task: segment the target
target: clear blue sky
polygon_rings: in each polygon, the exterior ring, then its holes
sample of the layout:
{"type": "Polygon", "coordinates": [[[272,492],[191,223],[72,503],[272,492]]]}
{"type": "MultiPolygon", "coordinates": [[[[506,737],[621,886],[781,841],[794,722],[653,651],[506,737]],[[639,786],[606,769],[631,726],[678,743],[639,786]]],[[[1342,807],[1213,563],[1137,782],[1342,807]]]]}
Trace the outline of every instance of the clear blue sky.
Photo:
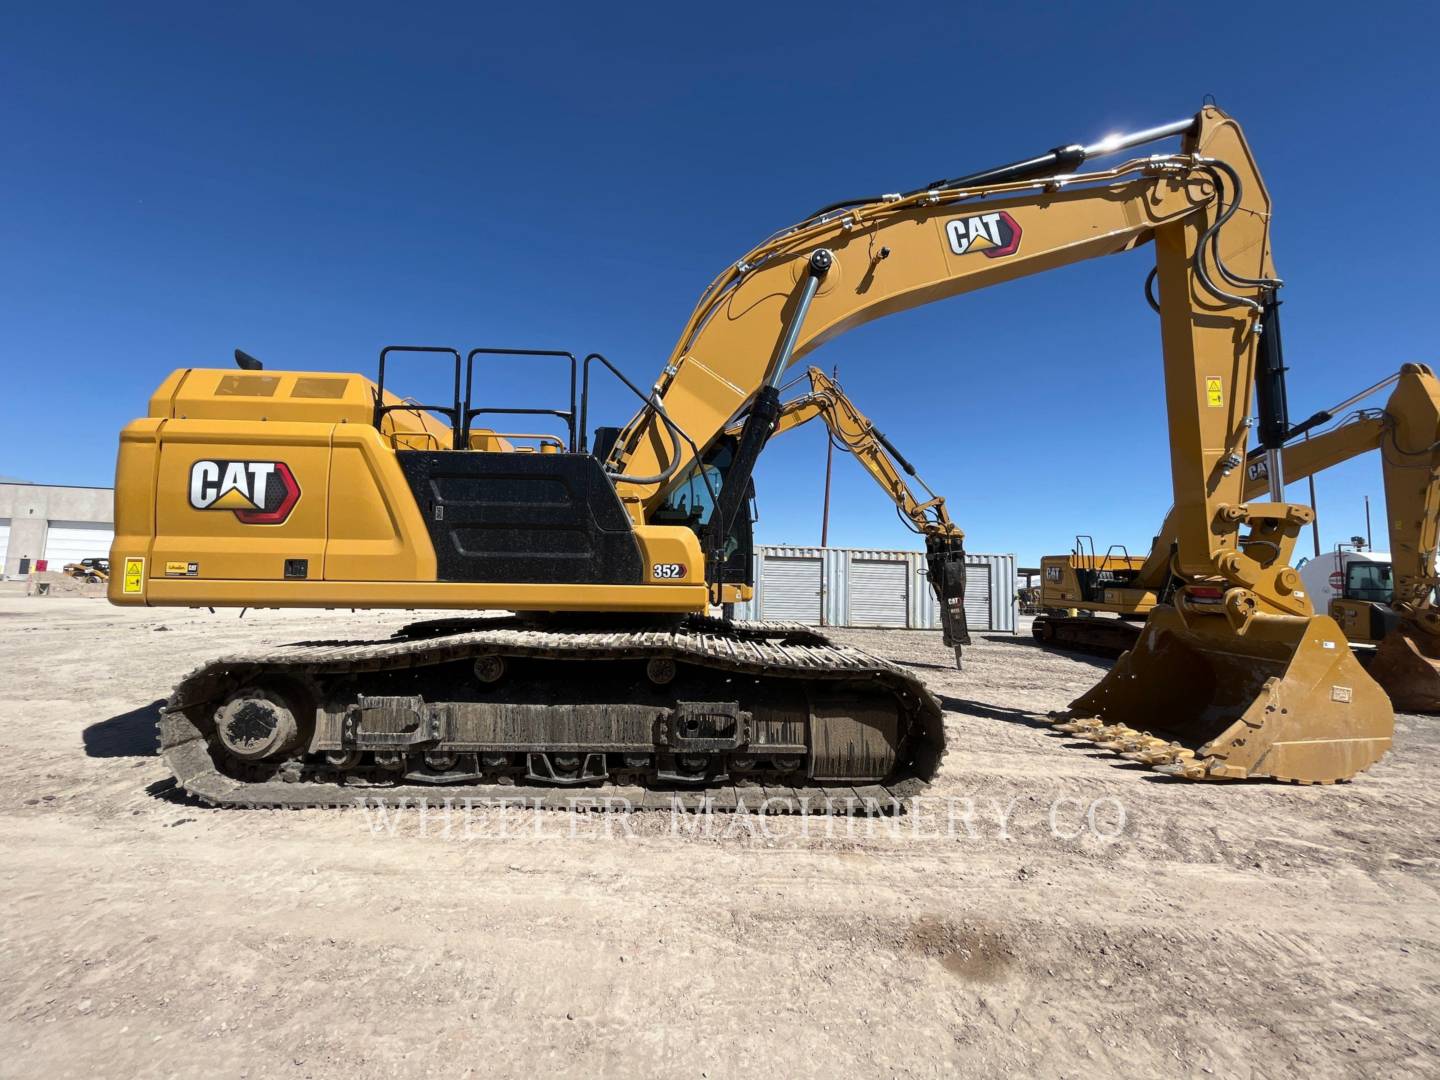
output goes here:
{"type": "MultiPolygon", "coordinates": [[[[1276,264],[1287,283],[1286,332],[1293,416],[1301,417],[1412,360],[1436,362],[1436,20],[1433,4],[1353,5],[719,5],[211,5],[12,5],[0,43],[0,310],[5,378],[0,473],[44,482],[109,484],[117,432],[173,367],[227,366],[237,345],[278,367],[371,371],[382,343],[530,345],[605,352],[641,382],[653,379],[704,284],[771,230],[836,197],[909,187],[1067,143],[1183,117],[1209,92],[1245,124],[1275,201],[1276,264]]],[[[1156,322],[1140,295],[1148,257],[1142,251],[1023,281],[873,323],[814,352],[944,495],[978,551],[1014,551],[1026,562],[1068,547],[1075,531],[1143,551],[1170,499],[1156,322]]],[[[763,542],[818,543],[825,438],[812,428],[773,443],[758,473],[763,542]]],[[[840,546],[913,547],[912,539],[854,461],[838,458],[830,540],[840,546]]],[[[1326,546],[1363,528],[1362,495],[1380,496],[1378,463],[1367,460],[1323,476],[1319,500],[1326,546]]],[[[551,401],[560,385],[494,375],[492,400],[551,401]]],[[[606,394],[596,420],[622,421],[630,404],[606,394]]]]}

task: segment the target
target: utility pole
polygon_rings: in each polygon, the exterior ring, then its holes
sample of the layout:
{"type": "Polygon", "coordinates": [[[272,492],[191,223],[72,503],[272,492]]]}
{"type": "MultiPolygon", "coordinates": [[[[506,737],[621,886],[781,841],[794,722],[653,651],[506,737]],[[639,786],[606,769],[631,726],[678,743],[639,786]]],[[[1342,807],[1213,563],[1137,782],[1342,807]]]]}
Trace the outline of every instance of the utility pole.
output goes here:
{"type": "MultiPolygon", "coordinates": [[[[822,532],[820,545],[822,549],[828,546],[828,528],[834,444],[834,436],[830,432],[827,424],[827,447],[822,518],[822,532]]],[[[838,382],[838,365],[832,368],[832,378],[838,382]]]]}
{"type": "Polygon", "coordinates": [[[1366,528],[1366,538],[1367,548],[1372,551],[1374,550],[1373,539],[1371,532],[1370,500],[1368,494],[1364,496],[1366,528]]]}

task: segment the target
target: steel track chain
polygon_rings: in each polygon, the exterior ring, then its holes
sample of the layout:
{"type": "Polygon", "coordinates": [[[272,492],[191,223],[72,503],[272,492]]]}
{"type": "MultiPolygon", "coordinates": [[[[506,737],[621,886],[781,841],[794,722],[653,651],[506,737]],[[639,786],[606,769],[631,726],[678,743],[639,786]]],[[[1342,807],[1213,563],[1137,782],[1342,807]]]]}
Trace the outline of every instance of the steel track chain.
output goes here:
{"type": "Polygon", "coordinates": [[[592,805],[596,809],[742,809],[770,813],[867,813],[887,810],[923,791],[939,767],[945,748],[941,706],[920,680],[897,665],[853,647],[835,644],[815,629],[801,624],[732,622],[696,617],[670,628],[637,630],[540,630],[517,619],[450,619],[410,624],[387,640],[302,642],[262,651],[233,653],[201,665],[180,681],[163,710],[158,726],[160,748],[180,788],[212,807],[293,808],[418,804],[523,802],[550,810],[592,805]],[[742,785],[672,790],[613,786],[573,788],[488,784],[364,786],[310,780],[243,782],[225,775],[216,768],[205,737],[186,712],[219,699],[246,679],[265,673],[315,677],[442,664],[488,653],[516,657],[590,660],[667,658],[739,673],[786,679],[874,679],[896,695],[909,719],[909,773],[887,786],[780,788],[742,785]]]}

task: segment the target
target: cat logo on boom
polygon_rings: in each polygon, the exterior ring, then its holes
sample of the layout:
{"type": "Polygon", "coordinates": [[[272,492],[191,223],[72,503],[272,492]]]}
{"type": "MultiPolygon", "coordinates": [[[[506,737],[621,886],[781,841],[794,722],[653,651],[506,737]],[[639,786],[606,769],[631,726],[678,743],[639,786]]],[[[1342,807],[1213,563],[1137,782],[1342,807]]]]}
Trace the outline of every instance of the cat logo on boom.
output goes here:
{"type": "Polygon", "coordinates": [[[241,523],[277,525],[285,522],[300,497],[300,487],[288,465],[278,461],[246,461],[206,459],[194,462],[190,471],[189,502],[197,510],[232,511],[241,523]]]}
{"type": "Polygon", "coordinates": [[[1011,255],[1018,249],[1022,233],[1021,226],[1004,210],[976,214],[947,221],[945,228],[951,250],[956,256],[981,251],[990,259],[1011,255]]]}

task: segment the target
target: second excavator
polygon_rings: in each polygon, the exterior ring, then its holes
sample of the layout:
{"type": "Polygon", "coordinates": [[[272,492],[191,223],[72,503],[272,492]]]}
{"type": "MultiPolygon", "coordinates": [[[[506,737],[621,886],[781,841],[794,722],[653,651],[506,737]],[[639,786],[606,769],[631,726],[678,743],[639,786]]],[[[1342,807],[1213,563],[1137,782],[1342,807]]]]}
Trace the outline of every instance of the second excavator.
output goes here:
{"type": "MultiPolygon", "coordinates": [[[[963,602],[963,565],[954,554],[963,551],[964,533],[950,517],[944,498],[932,491],[890,439],[858,408],[836,380],[814,366],[807,368],[809,391],[782,403],[771,438],[817,419],[822,420],[832,444],[855,458],[892,502],[904,526],[925,539],[930,583],[938,603],[944,644],[954,649],[958,667],[965,647],[970,641],[963,602]],[[924,499],[914,494],[906,475],[924,491],[924,499]],[[958,566],[960,582],[953,580],[958,566]]],[[[737,438],[743,429],[742,422],[728,428],[726,433],[737,438]]]]}
{"type": "MultiPolygon", "coordinates": [[[[1366,453],[1380,453],[1391,551],[1384,596],[1341,595],[1326,607],[1352,643],[1379,644],[1373,655],[1363,654],[1370,674],[1385,689],[1395,708],[1412,712],[1440,712],[1440,615],[1436,611],[1437,533],[1440,529],[1440,381],[1426,364],[1406,363],[1399,372],[1291,428],[1280,458],[1287,483],[1302,480],[1366,453]],[[1383,409],[1347,409],[1393,385],[1383,409]],[[1311,438],[1310,432],[1333,421],[1340,422],[1311,438]]],[[[1172,517],[1167,516],[1147,555],[1139,557],[1113,547],[1099,555],[1089,537],[1077,537],[1072,553],[1042,558],[1041,612],[1032,625],[1034,636],[1043,643],[1118,655],[1138,641],[1141,621],[1182,582],[1170,571],[1175,542],[1172,517]]],[[[1246,498],[1262,496],[1271,481],[1266,456],[1252,451],[1246,468],[1246,498]]]]}
{"type": "MultiPolygon", "coordinates": [[[[116,604],[487,609],[517,613],[497,620],[466,616],[411,625],[381,640],[307,643],[222,656],[181,680],[163,714],[160,745],[182,788],[215,805],[304,806],[443,793],[460,799],[611,785],[631,794],[677,789],[733,805],[756,787],[785,801],[837,791],[909,796],[935,777],[945,748],[940,706],[911,672],[802,628],[711,620],[706,611],[750,595],[752,470],[779,419],[784,371],[798,358],[865,321],[1012,280],[1149,246],[1164,365],[1176,541],[1172,567],[1183,583],[1151,614],[1137,647],[1073,708],[1112,729],[1143,724],[1175,745],[1152,763],[1178,778],[1328,782],[1352,777],[1389,748],[1394,715],[1329,616],[1315,614],[1286,558],[1312,511],[1295,503],[1247,501],[1242,488],[1251,399],[1258,389],[1262,421],[1282,413],[1279,290],[1270,252],[1270,198],[1237,122],[1209,106],[1191,118],[901,191],[834,202],[773,235],[730,264],[701,295],[676,344],[627,425],[586,438],[588,393],[561,410],[568,438],[535,439],[483,427],[480,416],[520,410],[472,401],[474,367],[497,350],[406,345],[382,349],[377,379],[330,372],[187,368],[172,373],[120,438],[110,600],[116,604]],[[399,399],[385,383],[400,356],[443,361],[454,374],[448,401],[399,399]],[[1177,137],[1180,147],[1082,171],[1089,161],[1177,137]]],[[[964,549],[956,537],[927,551],[948,611],[961,601],[964,549]]]]}

